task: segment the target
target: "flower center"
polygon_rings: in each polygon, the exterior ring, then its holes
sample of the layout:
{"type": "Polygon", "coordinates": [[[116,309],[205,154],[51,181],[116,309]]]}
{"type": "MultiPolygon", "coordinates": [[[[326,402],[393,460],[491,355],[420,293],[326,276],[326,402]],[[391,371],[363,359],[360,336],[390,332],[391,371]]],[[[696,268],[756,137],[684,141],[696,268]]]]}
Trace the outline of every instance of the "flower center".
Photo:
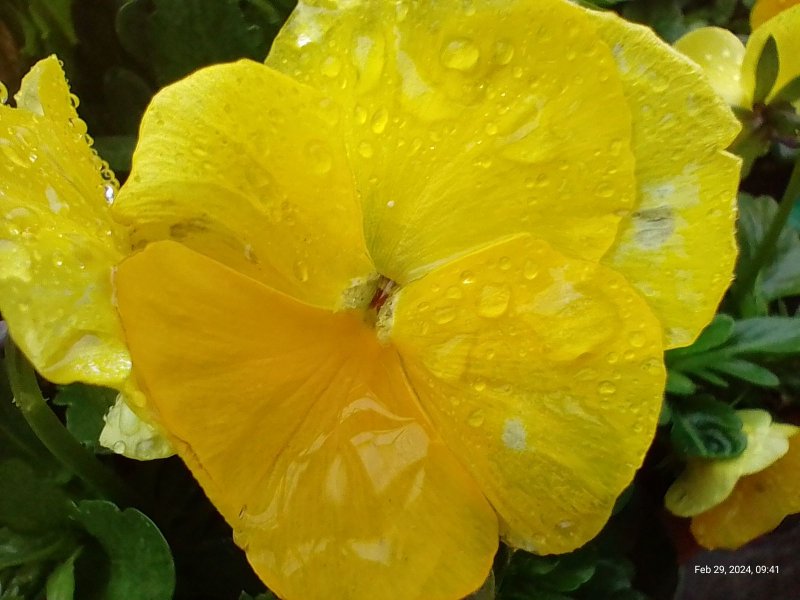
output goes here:
{"type": "Polygon", "coordinates": [[[394,281],[382,275],[376,273],[367,278],[354,281],[343,295],[342,308],[355,311],[361,314],[364,321],[368,326],[376,330],[379,339],[383,339],[391,326],[392,308],[392,299],[401,287],[394,281]]]}

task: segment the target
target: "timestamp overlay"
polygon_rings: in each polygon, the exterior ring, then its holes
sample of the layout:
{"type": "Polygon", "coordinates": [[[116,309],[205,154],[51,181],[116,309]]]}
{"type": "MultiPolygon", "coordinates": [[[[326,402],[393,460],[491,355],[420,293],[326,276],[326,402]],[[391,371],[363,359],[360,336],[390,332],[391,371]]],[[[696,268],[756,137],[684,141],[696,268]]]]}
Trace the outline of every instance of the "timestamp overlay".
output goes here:
{"type": "Polygon", "coordinates": [[[780,565],[774,564],[732,564],[696,564],[691,566],[691,573],[698,575],[738,575],[742,576],[757,575],[779,575],[781,571],[780,565]]]}

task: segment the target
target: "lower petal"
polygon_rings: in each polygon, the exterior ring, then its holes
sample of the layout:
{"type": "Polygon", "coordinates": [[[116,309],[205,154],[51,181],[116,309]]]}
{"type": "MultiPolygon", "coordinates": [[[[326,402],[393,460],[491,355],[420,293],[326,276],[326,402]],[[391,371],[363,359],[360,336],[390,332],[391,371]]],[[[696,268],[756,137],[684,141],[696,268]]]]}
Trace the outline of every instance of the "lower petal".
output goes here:
{"type": "Polygon", "coordinates": [[[497,545],[496,516],[476,486],[441,441],[417,405],[393,349],[379,345],[373,331],[352,313],[331,313],[304,305],[177,244],[161,241],[120,265],[117,281],[120,311],[140,379],[152,410],[214,504],[233,527],[236,538],[259,575],[282,599],[400,598],[455,600],[478,588],[486,577],[497,545]]]}
{"type": "Polygon", "coordinates": [[[438,269],[400,291],[395,301],[389,338],[398,349],[410,379],[422,403],[445,440],[481,486],[504,523],[504,536],[512,545],[543,553],[566,553],[591,539],[606,522],[617,496],[631,480],[652,438],[660,408],[664,381],[660,326],[645,303],[620,275],[598,264],[567,258],[544,243],[525,236],[512,238],[438,269]]]}

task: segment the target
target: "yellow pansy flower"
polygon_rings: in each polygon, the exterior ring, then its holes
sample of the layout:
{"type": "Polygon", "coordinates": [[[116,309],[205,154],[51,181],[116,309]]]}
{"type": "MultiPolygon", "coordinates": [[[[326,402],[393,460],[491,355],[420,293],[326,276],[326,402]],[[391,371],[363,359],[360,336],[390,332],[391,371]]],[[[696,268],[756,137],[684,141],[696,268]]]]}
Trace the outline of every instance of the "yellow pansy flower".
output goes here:
{"type": "Polygon", "coordinates": [[[693,459],[666,494],[665,502],[668,509],[677,516],[692,517],[691,531],[701,545],[710,549],[718,548],[735,549],[772,530],[787,516],[800,511],[800,479],[797,475],[800,467],[800,436],[796,436],[798,428],[790,425],[772,422],[772,417],[767,411],[753,409],[736,411],[743,423],[743,431],[747,437],[747,447],[740,457],[723,460],[693,459]]]}
{"type": "Polygon", "coordinates": [[[134,254],[115,266],[115,303],[149,416],[159,424],[226,520],[259,576],[282,598],[459,598],[480,587],[491,566],[499,535],[512,545],[545,554],[571,551],[593,537],[606,521],[616,498],[639,468],[656,426],[664,384],[663,349],[690,343],[710,319],[731,275],[735,254],[733,227],[739,160],[725,152],[739,125],[696,68],[642,27],[559,0],[417,2],[300,1],[264,65],[246,61],[206,68],[159,92],[145,114],[129,180],[110,209],[114,219],[125,226],[134,254]]]}
{"type": "Polygon", "coordinates": [[[750,20],[751,28],[754,30],[779,13],[795,5],[800,4],[800,0],[757,0],[753,6],[750,15],[750,20]]]}
{"type": "Polygon", "coordinates": [[[43,375],[55,383],[83,382],[120,389],[115,414],[127,411],[126,428],[118,428],[115,421],[105,432],[105,440],[119,453],[138,458],[158,458],[172,454],[167,442],[150,423],[143,422],[127,408],[123,397],[135,398],[138,393],[131,378],[131,361],[113,301],[112,270],[131,250],[127,229],[112,220],[109,209],[119,186],[113,174],[91,148],[84,124],[75,111],[76,98],[71,96],[60,64],[53,56],[36,64],[22,81],[15,109],[0,103],[0,124],[5,130],[0,142],[0,307],[16,342],[43,375]]]}
{"type": "Polygon", "coordinates": [[[754,21],[754,30],[745,47],[737,36],[728,30],[716,27],[705,27],[689,32],[675,43],[675,47],[702,67],[714,87],[730,105],[746,109],[752,109],[756,78],[756,67],[767,39],[772,36],[776,42],[780,63],[780,67],[772,90],[764,100],[768,103],[777,96],[784,86],[800,75],[800,6],[793,6],[764,21],[754,21]]]}

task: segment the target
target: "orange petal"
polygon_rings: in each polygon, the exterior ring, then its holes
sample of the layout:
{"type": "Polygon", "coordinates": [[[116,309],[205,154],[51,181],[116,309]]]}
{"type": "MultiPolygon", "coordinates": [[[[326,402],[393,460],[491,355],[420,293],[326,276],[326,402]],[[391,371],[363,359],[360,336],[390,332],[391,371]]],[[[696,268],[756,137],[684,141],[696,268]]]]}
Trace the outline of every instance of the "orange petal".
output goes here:
{"type": "Polygon", "coordinates": [[[343,598],[361,600],[405,598],[455,600],[478,588],[488,573],[497,544],[497,519],[480,491],[441,441],[417,405],[394,350],[379,345],[373,331],[352,313],[331,313],[304,305],[195,252],[172,242],[155,243],[120,266],[117,278],[120,311],[138,373],[153,411],[214,504],[233,527],[237,542],[244,548],[253,567],[271,589],[286,600],[343,598]]]}

